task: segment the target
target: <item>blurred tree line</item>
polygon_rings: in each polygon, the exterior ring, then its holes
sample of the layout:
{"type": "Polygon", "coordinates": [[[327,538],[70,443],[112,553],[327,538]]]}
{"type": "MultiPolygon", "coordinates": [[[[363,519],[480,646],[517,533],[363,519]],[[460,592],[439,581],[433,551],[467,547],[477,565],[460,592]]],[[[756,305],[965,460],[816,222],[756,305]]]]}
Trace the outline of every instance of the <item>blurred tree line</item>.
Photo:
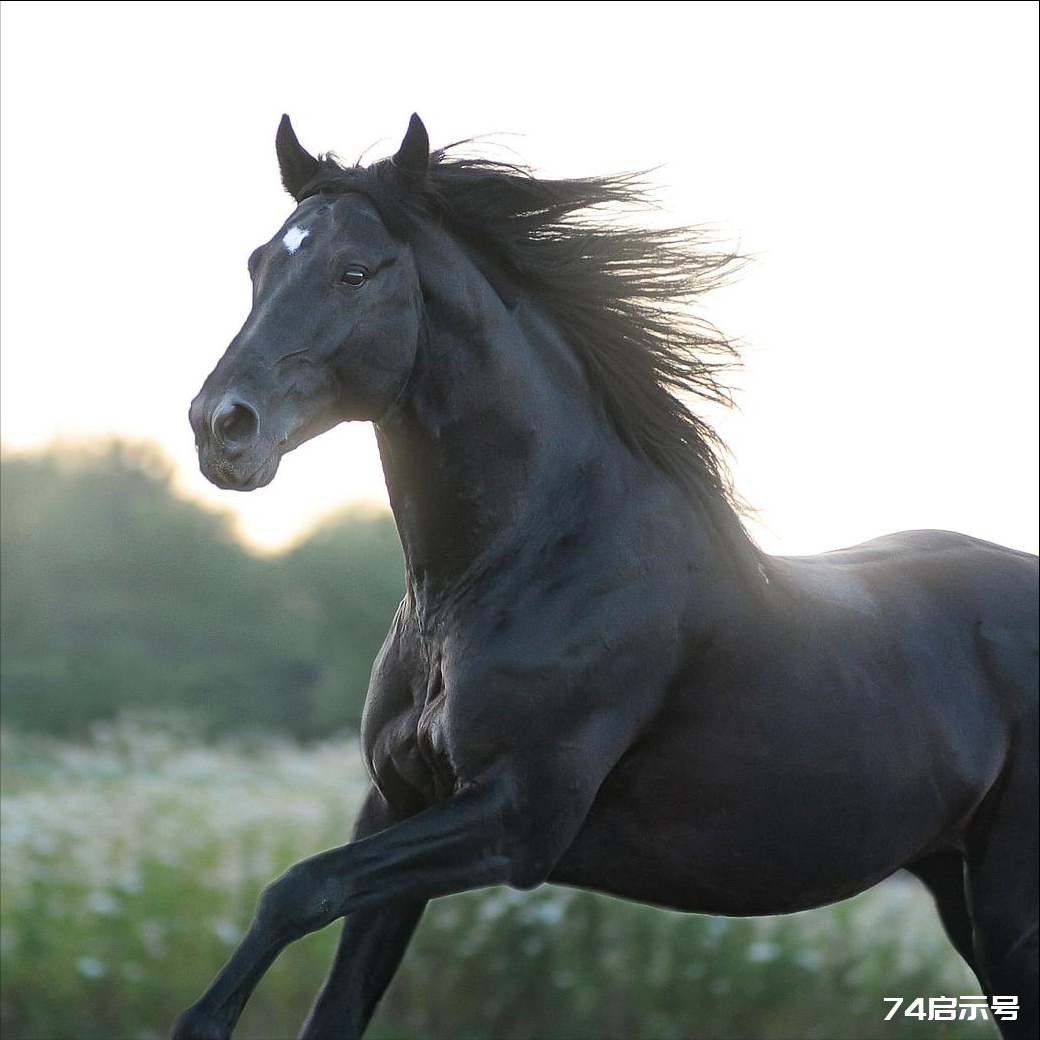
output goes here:
{"type": "Polygon", "coordinates": [[[171,488],[171,466],[154,447],[113,443],[98,449],[6,455],[0,458],[0,610],[2,713],[4,722],[74,737],[93,722],[126,711],[183,713],[195,719],[206,734],[253,728],[275,730],[307,739],[359,724],[370,669],[403,592],[403,562],[392,517],[351,511],[325,524],[300,545],[274,558],[258,557],[236,541],[227,518],[178,497],[171,488]]]}

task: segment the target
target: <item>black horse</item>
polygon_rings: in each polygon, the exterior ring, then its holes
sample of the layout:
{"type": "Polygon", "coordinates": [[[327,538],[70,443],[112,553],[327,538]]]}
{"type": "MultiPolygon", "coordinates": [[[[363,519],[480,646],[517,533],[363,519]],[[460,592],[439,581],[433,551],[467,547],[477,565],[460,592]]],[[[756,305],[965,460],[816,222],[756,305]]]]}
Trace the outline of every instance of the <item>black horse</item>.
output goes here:
{"type": "Polygon", "coordinates": [[[1019,998],[1019,1019],[1000,1024],[1007,1037],[1037,1035],[1037,558],[955,533],[915,530],[815,557],[769,557],[754,547],[740,521],[713,431],[678,400],[679,391],[725,400],[719,368],[733,351],[716,331],[690,318],[687,304],[724,274],[731,257],[708,251],[691,231],[635,231],[616,222],[613,208],[643,198],[639,182],[627,177],[544,181],[517,166],[430,152],[425,128],[414,115],[399,152],[364,169],[307,154],[284,117],[276,139],[283,183],[299,205],[270,241],[252,253],[253,310],[189,410],[203,473],[221,487],[246,491],[270,482],[283,454],[344,420],[373,421],[406,560],[406,593],[374,668],[361,737],[373,784],[350,843],[298,863],[264,891],[248,934],[202,998],[178,1019],[177,1038],[227,1038],[255,984],[286,944],[345,916],[336,962],[301,1034],[310,1039],[360,1035],[399,962],[428,899],[498,883],[526,889],[550,880],[687,911],[731,915],[777,914],[818,906],[859,893],[904,867],[930,887],[950,938],[989,994],[1019,998]]]}

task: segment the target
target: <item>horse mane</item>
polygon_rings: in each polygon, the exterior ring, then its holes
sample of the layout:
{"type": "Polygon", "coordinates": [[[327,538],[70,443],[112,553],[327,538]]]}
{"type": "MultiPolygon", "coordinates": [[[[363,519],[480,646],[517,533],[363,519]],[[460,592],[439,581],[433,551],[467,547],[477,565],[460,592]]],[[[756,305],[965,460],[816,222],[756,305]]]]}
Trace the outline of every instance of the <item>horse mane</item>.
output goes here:
{"type": "Polygon", "coordinates": [[[520,164],[455,156],[456,145],[431,153],[426,178],[406,186],[389,158],[366,167],[342,165],[332,154],[320,157],[321,170],[297,196],[359,192],[371,199],[390,230],[404,239],[416,217],[432,218],[521,286],[530,287],[581,361],[591,385],[622,440],[705,505],[719,533],[745,560],[759,556],[739,517],[749,511],[734,488],[726,457],[729,452],[716,430],[687,407],[679,393],[730,407],[733,393],[721,374],[740,361],[735,345],[690,308],[703,293],[721,284],[743,259],[736,254],[711,250],[706,233],[696,228],[633,228],[617,219],[622,208],[647,208],[651,200],[641,173],[572,179],[542,179],[520,164]]]}

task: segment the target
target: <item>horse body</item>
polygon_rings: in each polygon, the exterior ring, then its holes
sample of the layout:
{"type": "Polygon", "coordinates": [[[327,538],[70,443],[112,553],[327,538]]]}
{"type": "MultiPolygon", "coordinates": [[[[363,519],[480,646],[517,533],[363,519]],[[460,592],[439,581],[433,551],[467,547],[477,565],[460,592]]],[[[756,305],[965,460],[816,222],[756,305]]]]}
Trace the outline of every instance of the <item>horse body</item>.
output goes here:
{"type": "MultiPolygon", "coordinates": [[[[856,894],[897,870],[943,848],[963,849],[974,815],[1010,760],[1016,731],[1036,724],[1028,703],[1030,672],[1022,660],[1007,664],[1019,672],[1015,688],[1004,687],[987,661],[988,649],[971,649],[975,618],[923,611],[934,553],[905,547],[856,548],[816,560],[770,560],[770,588],[753,616],[722,623],[709,644],[692,647],[655,720],[606,780],[574,845],[564,856],[551,879],[691,911],[730,914],[769,914],[805,909],[856,894]],[[913,592],[919,592],[917,607],[906,609],[913,592]],[[864,555],[876,557],[870,564],[851,562],[864,555]]],[[[970,559],[996,547],[972,549],[958,538],[939,565],[964,602],[974,590],[961,584],[978,565],[970,559]]],[[[1030,568],[1020,567],[1022,614],[1011,623],[1029,626],[1030,568]]],[[[922,532],[897,539],[934,545],[935,534],[922,532]]],[[[1007,634],[1009,620],[1002,617],[986,621],[1007,634]]]]}
{"type": "MultiPolygon", "coordinates": [[[[177,1038],[227,1037],[250,990],[285,943],[343,916],[347,920],[337,959],[302,1035],[310,1039],[360,1034],[392,975],[428,898],[492,884],[532,887],[548,879],[683,910],[741,915],[795,911],[851,896],[905,866],[930,885],[951,939],[991,992],[1021,996],[1023,1019],[1004,1028],[1028,1036],[1036,1016],[1036,558],[958,535],[912,531],[818,557],[769,558],[752,546],[724,495],[695,420],[678,410],[659,428],[656,415],[677,405],[660,384],[715,386],[651,338],[651,378],[616,397],[590,392],[590,382],[617,380],[610,352],[578,351],[581,327],[605,333],[606,327],[531,290],[520,253],[506,264],[490,230],[481,253],[464,227],[453,236],[419,207],[403,233],[378,181],[328,169],[301,150],[284,123],[278,140],[283,176],[301,205],[252,265],[257,294],[252,315],[191,408],[203,468],[216,482],[246,490],[273,477],[281,453],[345,417],[373,420],[406,562],[406,593],[373,671],[361,738],[373,786],[349,844],[300,863],[265,891],[251,931],[204,997],[179,1020],[177,1038]],[[641,436],[625,432],[632,414],[643,421],[641,436]]],[[[600,233],[611,255],[587,287],[590,310],[614,277],[636,278],[638,243],[600,233]]],[[[566,187],[510,180],[512,230],[565,196],[566,187]]],[[[414,124],[386,176],[405,196],[421,180],[425,134],[414,124]]],[[[620,295],[601,311],[613,322],[635,315],[618,349],[658,319],[620,295]]],[[[563,234],[550,274],[564,279],[597,242],[563,234]]],[[[644,296],[673,290],[676,275],[670,266],[659,281],[633,282],[644,296]]],[[[506,182],[473,183],[474,199],[506,182]]],[[[452,220],[458,207],[433,193],[452,220]]],[[[503,211],[487,204],[490,229],[503,211]]]]}
{"type": "Polygon", "coordinates": [[[715,595],[712,567],[699,562],[696,515],[687,508],[685,531],[643,501],[610,523],[621,531],[614,546],[601,530],[583,549],[565,523],[546,532],[553,545],[527,545],[528,568],[513,557],[508,579],[497,565],[422,624],[412,596],[404,603],[380,662],[409,662],[404,668],[376,664],[363,740],[374,780],[391,801],[406,807],[425,805],[480,777],[489,766],[482,749],[503,750],[502,732],[543,747],[559,740],[566,719],[574,726],[561,752],[583,773],[583,727],[607,724],[610,747],[622,755],[604,777],[584,823],[549,878],[689,911],[760,915],[802,909],[854,894],[942,846],[963,847],[966,827],[1008,762],[1016,730],[1031,723],[1028,644],[1036,608],[1036,559],[956,535],[918,531],[815,558],[767,560],[755,589],[715,595]],[[568,566],[603,583],[594,591],[570,580],[568,566]],[[588,562],[604,552],[616,563],[607,576],[588,562]]]}

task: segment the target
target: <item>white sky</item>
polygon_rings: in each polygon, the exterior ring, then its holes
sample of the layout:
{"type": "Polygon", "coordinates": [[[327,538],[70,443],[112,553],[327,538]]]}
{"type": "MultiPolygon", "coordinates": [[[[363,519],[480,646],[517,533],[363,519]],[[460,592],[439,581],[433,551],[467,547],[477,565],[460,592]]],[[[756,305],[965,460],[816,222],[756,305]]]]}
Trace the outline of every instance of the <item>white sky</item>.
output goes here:
{"type": "Polygon", "coordinates": [[[179,486],[198,498],[236,510],[243,533],[258,544],[279,545],[334,506],[356,497],[386,501],[369,426],[342,427],[287,457],[273,486],[248,495],[216,491],[197,474],[187,405],[245,317],[250,299],[245,259],[288,215],[292,204],[280,190],[272,145],[278,117],[287,110],[309,150],[380,156],[395,148],[413,109],[422,114],[435,145],[497,131],[518,156],[550,175],[578,175],[658,166],[662,201],[678,223],[712,222],[759,259],[738,284],[705,300],[707,317],[748,344],[739,413],[724,417],[739,486],[761,515],[755,534],[770,552],[816,552],[909,526],[952,528],[1035,551],[1037,540],[1037,5],[1033,3],[586,4],[44,4],[2,5],[2,438],[11,449],[111,431],[159,441],[177,462],[179,486]]]}

